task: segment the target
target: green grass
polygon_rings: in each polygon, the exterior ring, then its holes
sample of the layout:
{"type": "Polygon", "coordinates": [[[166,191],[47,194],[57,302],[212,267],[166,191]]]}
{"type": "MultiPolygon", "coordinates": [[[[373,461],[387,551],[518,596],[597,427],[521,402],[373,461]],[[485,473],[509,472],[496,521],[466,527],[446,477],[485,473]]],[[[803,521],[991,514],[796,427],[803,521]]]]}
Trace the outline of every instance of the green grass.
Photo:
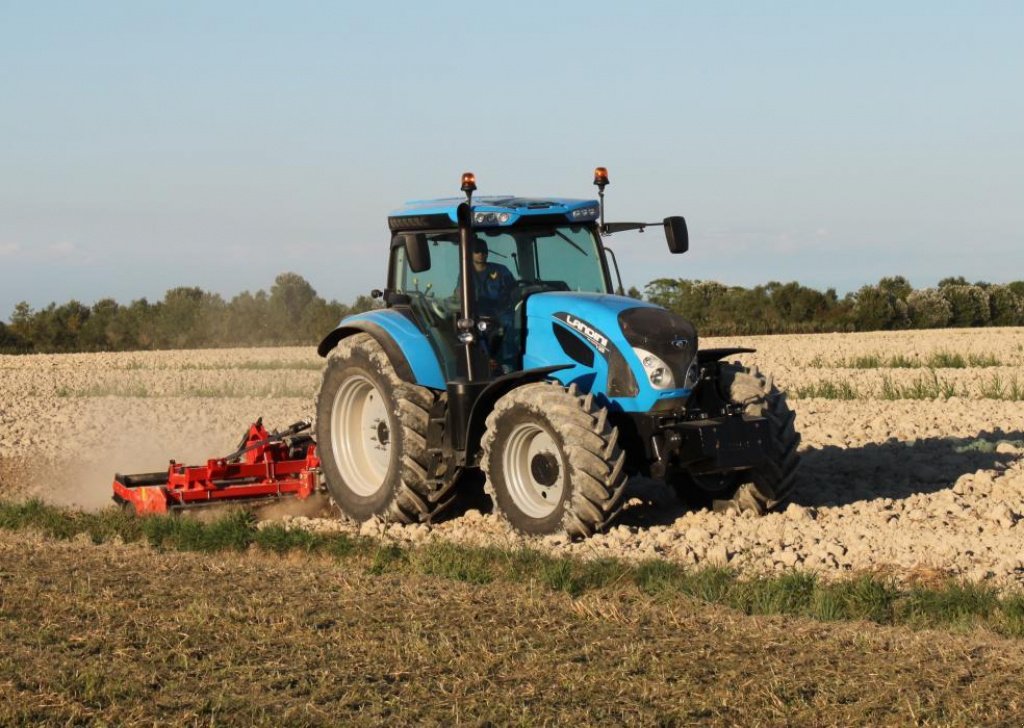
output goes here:
{"type": "Polygon", "coordinates": [[[891,356],[887,362],[887,368],[896,368],[900,369],[913,368],[917,368],[921,366],[919,360],[915,359],[911,359],[901,354],[891,356]]]}
{"type": "MultiPolygon", "coordinates": [[[[972,397],[971,393],[965,384],[960,384],[940,376],[935,370],[930,369],[908,382],[897,381],[888,376],[882,376],[881,389],[874,391],[863,390],[846,380],[824,380],[796,386],[789,391],[797,399],[818,398],[837,400],[859,400],[878,399],[890,401],[905,400],[945,400],[954,397],[972,397]]],[[[1015,375],[1007,379],[994,373],[990,378],[981,380],[978,386],[978,396],[983,399],[1006,401],[1024,401],[1024,385],[1015,375]]]]}
{"type": "MultiPolygon", "coordinates": [[[[309,553],[324,549],[325,545],[322,539],[315,533],[300,529],[289,529],[280,524],[272,523],[257,530],[253,542],[263,549],[275,553],[282,554],[292,551],[301,551],[309,553]]],[[[338,543],[332,553],[342,555],[351,551],[354,546],[350,538],[337,538],[338,543]]]]}
{"type": "Polygon", "coordinates": [[[1015,375],[1008,380],[1003,380],[998,374],[994,374],[990,379],[981,383],[979,391],[982,398],[1007,401],[1021,401],[1024,397],[1024,388],[1015,375]]]}
{"type": "Polygon", "coordinates": [[[871,353],[860,355],[847,359],[839,359],[829,364],[822,355],[816,355],[808,364],[808,368],[892,369],[907,369],[924,368],[937,369],[952,368],[956,369],[971,368],[985,368],[1003,366],[1002,362],[992,354],[970,354],[965,357],[963,354],[944,351],[935,351],[925,359],[898,354],[886,357],[878,353],[871,353]]]}
{"type": "Polygon", "coordinates": [[[967,362],[962,354],[940,351],[932,354],[927,360],[929,368],[966,368],[967,362]]]}
{"type": "Polygon", "coordinates": [[[407,548],[343,534],[324,534],[286,528],[279,524],[260,525],[249,512],[237,509],[209,522],[175,515],[137,518],[114,508],[94,513],[62,509],[35,500],[16,503],[0,501],[0,529],[33,529],[55,539],[70,539],[85,533],[93,543],[144,541],[157,550],[213,553],[254,549],[272,554],[300,553],[325,555],[348,562],[344,569],[358,568],[369,574],[418,574],[473,584],[505,583],[528,584],[577,597],[590,592],[632,587],[657,600],[689,598],[698,602],[728,606],[745,614],[788,615],[825,620],[866,620],[881,624],[900,624],[920,628],[958,628],[980,626],[1014,638],[1024,638],[1024,595],[1016,592],[1001,594],[986,585],[951,580],[937,587],[902,586],[889,578],[866,574],[835,582],[824,582],[812,573],[792,571],[776,576],[745,578],[723,567],[692,568],[661,560],[632,563],[615,559],[584,560],[547,554],[528,548],[475,547],[437,541],[407,548]]]}
{"type": "Polygon", "coordinates": [[[869,354],[856,357],[846,362],[846,366],[850,368],[863,369],[870,369],[884,367],[884,362],[878,354],[869,354]]]}
{"type": "Polygon", "coordinates": [[[918,359],[908,357],[902,354],[885,357],[878,353],[868,353],[847,359],[841,358],[833,362],[826,361],[822,355],[815,356],[808,364],[809,368],[840,368],[863,369],[896,368],[898,369],[919,368],[923,365],[918,359]]]}
{"type": "Polygon", "coordinates": [[[838,400],[851,400],[864,398],[863,394],[853,385],[846,381],[821,380],[810,384],[800,385],[793,390],[794,396],[801,399],[810,398],[820,398],[838,400]]]}
{"type": "Polygon", "coordinates": [[[1003,363],[994,356],[990,354],[984,355],[980,355],[970,354],[968,358],[968,366],[975,368],[983,368],[1003,366],[1003,363]]]}
{"type": "Polygon", "coordinates": [[[906,619],[911,622],[929,624],[939,620],[947,624],[969,626],[975,622],[990,619],[992,615],[999,607],[1000,601],[997,591],[985,585],[962,582],[953,582],[937,588],[913,588],[906,594],[901,607],[906,619]]]}
{"type": "MultiPolygon", "coordinates": [[[[211,363],[199,362],[167,363],[159,362],[147,363],[139,359],[131,359],[124,363],[110,367],[126,371],[148,370],[153,371],[233,371],[237,370],[260,371],[321,371],[324,367],[323,360],[302,360],[296,361],[274,360],[244,360],[235,362],[211,363]]],[[[13,369],[18,367],[8,367],[13,369]]]]}
{"type": "Polygon", "coordinates": [[[195,363],[189,363],[184,365],[160,367],[175,370],[201,370],[205,371],[228,370],[275,371],[321,371],[324,367],[324,360],[283,361],[247,360],[238,362],[221,364],[195,363]]]}
{"type": "Polygon", "coordinates": [[[310,398],[315,394],[316,385],[299,386],[285,382],[277,385],[254,388],[241,385],[230,384],[200,387],[194,386],[186,388],[178,395],[167,395],[170,396],[180,396],[214,398],[278,397],[303,398],[310,398]]]}
{"type": "MultiPolygon", "coordinates": [[[[908,384],[895,382],[888,377],[884,377],[880,394],[880,398],[884,400],[926,400],[947,399],[958,396],[958,392],[955,382],[940,379],[933,369],[928,372],[917,377],[908,384]]],[[[966,392],[961,391],[959,395],[968,396],[966,392]]]]}
{"type": "Polygon", "coordinates": [[[256,387],[233,383],[210,385],[183,385],[160,392],[154,391],[144,384],[129,382],[118,382],[91,386],[77,389],[61,386],[55,390],[55,395],[60,398],[90,398],[113,397],[138,398],[191,397],[233,399],[253,397],[294,398],[310,398],[315,392],[315,384],[300,385],[284,381],[256,387]]]}

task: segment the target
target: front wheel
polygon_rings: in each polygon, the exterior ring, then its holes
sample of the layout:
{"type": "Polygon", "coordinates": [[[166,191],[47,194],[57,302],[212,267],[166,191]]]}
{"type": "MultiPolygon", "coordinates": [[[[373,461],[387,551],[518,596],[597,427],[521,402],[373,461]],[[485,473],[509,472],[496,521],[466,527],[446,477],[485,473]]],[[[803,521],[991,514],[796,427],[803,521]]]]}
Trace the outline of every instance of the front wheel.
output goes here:
{"type": "Polygon", "coordinates": [[[540,535],[564,532],[575,537],[586,537],[606,527],[621,507],[626,478],[623,467],[626,456],[617,445],[618,431],[609,425],[606,410],[595,405],[592,396],[577,396],[574,386],[568,390],[553,381],[522,385],[499,399],[487,420],[487,428],[482,444],[483,454],[481,465],[487,479],[485,488],[493,500],[497,512],[516,530],[525,534],[540,535]]]}
{"type": "Polygon", "coordinates": [[[751,512],[760,516],[787,500],[793,489],[800,460],[797,450],[801,438],[795,428],[795,414],[789,407],[783,393],[755,368],[746,368],[737,363],[732,364],[722,363],[719,367],[718,388],[720,396],[731,404],[742,405],[746,414],[766,418],[768,427],[767,459],[752,470],[733,473],[692,475],[688,473],[679,474],[671,482],[681,499],[692,507],[710,507],[719,512],[751,512]]]}

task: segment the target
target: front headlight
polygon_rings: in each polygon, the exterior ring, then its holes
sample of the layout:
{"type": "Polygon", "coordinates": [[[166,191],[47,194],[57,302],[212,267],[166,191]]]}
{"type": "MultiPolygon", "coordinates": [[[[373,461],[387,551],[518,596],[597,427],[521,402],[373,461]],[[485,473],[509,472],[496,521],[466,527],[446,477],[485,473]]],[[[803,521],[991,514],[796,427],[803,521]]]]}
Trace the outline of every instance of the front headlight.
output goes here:
{"type": "Polygon", "coordinates": [[[659,390],[666,390],[675,388],[674,378],[671,370],[667,364],[661,358],[646,350],[633,346],[633,350],[639,359],[652,387],[659,390]]]}

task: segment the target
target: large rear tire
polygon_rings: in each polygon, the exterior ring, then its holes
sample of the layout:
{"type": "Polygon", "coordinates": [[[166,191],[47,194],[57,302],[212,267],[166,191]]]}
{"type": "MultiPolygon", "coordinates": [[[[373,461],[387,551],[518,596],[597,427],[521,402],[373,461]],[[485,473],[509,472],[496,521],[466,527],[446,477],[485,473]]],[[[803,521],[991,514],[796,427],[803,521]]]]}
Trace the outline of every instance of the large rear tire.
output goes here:
{"type": "Polygon", "coordinates": [[[625,455],[618,446],[618,430],[609,424],[607,410],[596,406],[591,395],[578,396],[574,386],[567,390],[555,381],[522,385],[499,399],[486,421],[481,467],[487,478],[485,488],[494,503],[496,511],[517,531],[531,535],[566,533],[573,537],[586,537],[606,527],[621,508],[626,479],[624,469],[625,455]]]}
{"type": "Polygon", "coordinates": [[[719,512],[750,512],[761,515],[785,502],[792,493],[800,460],[797,450],[801,439],[795,428],[795,413],[789,408],[784,394],[754,367],[748,369],[737,363],[721,363],[719,367],[718,389],[720,395],[731,404],[742,405],[746,414],[763,417],[768,421],[767,460],[752,470],[720,475],[709,474],[701,475],[684,474],[671,481],[681,499],[692,507],[708,507],[719,512]]]}
{"type": "Polygon", "coordinates": [[[427,477],[426,432],[433,395],[430,390],[405,382],[398,377],[385,352],[371,335],[360,333],[344,339],[328,358],[316,404],[318,452],[328,491],[342,512],[355,520],[364,521],[374,517],[400,523],[429,522],[447,505],[427,477]]]}

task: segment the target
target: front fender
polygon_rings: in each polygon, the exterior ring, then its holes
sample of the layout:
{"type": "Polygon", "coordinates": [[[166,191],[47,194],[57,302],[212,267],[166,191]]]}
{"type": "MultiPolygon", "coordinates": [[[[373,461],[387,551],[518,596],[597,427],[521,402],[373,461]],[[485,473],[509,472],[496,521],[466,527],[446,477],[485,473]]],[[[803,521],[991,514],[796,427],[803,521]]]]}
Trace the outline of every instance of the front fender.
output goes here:
{"type": "Polygon", "coordinates": [[[325,357],[341,340],[357,333],[366,333],[374,337],[384,350],[397,374],[403,381],[434,389],[445,389],[446,381],[436,356],[427,338],[408,317],[393,309],[379,309],[346,317],[322,340],[316,349],[319,355],[325,357]]]}
{"type": "Polygon", "coordinates": [[[555,373],[570,368],[570,364],[542,367],[514,372],[497,378],[486,386],[474,403],[470,415],[466,435],[466,463],[473,461],[479,450],[480,443],[486,427],[486,418],[490,413],[498,399],[516,387],[546,379],[555,373]]]}

